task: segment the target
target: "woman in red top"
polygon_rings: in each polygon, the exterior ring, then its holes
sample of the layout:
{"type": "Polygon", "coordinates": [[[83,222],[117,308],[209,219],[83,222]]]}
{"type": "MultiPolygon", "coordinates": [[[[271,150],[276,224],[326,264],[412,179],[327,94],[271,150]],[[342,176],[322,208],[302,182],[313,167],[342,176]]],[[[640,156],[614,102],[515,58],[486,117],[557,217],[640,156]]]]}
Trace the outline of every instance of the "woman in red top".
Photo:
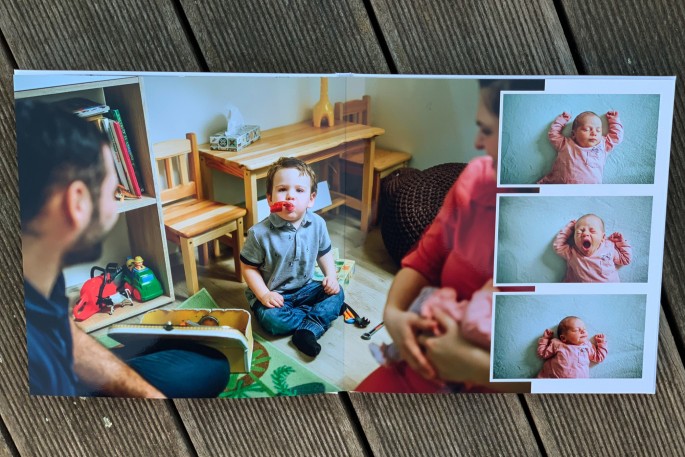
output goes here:
{"type": "Polygon", "coordinates": [[[384,312],[384,322],[405,363],[380,367],[372,373],[357,387],[356,391],[377,392],[417,392],[424,393],[438,391],[443,382],[459,383],[460,389],[474,385],[504,390],[525,390],[528,384],[515,386],[489,383],[489,352],[463,339],[456,322],[444,313],[436,313],[436,317],[445,332],[438,337],[416,336],[431,330],[433,322],[407,310],[422,288],[428,286],[450,287],[455,289],[460,299],[470,299],[474,292],[483,288],[495,290],[492,285],[494,254],[496,196],[496,162],[498,154],[499,112],[500,91],[532,88],[531,84],[541,85],[529,80],[482,80],[476,122],[479,129],[474,146],[488,155],[474,158],[461,174],[448,193],[441,209],[416,246],[404,259],[389,291],[384,312]]]}

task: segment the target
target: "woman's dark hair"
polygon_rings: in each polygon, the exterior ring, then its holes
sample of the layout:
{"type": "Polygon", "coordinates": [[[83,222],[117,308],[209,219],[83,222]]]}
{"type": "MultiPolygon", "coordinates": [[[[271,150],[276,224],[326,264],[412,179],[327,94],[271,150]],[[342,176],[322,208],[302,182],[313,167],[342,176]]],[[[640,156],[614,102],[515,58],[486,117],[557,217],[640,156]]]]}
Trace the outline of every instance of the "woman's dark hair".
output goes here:
{"type": "Polygon", "coordinates": [[[103,145],[108,144],[108,137],[99,131],[94,124],[49,104],[28,100],[17,100],[15,104],[17,148],[19,176],[20,214],[23,232],[28,225],[41,211],[51,193],[67,186],[72,182],[79,180],[86,184],[95,203],[99,199],[102,183],[106,174],[102,151],[103,145]]]}
{"type": "Polygon", "coordinates": [[[545,84],[545,80],[533,79],[480,79],[479,84],[484,103],[486,107],[491,113],[497,117],[500,115],[500,91],[529,91],[544,90],[545,84]]]}

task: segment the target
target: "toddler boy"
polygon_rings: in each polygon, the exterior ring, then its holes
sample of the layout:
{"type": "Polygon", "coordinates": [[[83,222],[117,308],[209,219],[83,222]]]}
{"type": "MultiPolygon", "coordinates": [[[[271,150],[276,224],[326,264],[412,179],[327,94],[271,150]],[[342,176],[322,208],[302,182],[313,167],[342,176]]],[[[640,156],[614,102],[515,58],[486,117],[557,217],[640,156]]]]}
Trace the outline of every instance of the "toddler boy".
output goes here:
{"type": "Polygon", "coordinates": [[[334,260],[331,251],[331,242],[324,219],[307,210],[313,206],[317,191],[316,175],[309,165],[296,158],[281,158],[268,169],[266,180],[267,201],[270,207],[279,201],[285,204],[275,206],[280,209],[249,229],[247,238],[239,257],[244,266],[243,275],[247,283],[246,297],[255,315],[265,330],[275,335],[293,334],[292,341],[298,350],[311,357],[317,356],[322,348],[317,341],[339,315],[344,299],[344,293],[338,282],[334,260]],[[325,276],[323,282],[312,281],[316,261],[325,276]]]}

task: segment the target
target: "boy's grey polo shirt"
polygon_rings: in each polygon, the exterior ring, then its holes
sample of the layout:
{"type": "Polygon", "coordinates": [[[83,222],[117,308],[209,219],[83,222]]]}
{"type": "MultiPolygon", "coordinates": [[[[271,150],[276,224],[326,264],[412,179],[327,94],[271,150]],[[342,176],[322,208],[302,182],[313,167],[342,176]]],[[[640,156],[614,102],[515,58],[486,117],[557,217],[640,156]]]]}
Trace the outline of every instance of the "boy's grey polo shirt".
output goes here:
{"type": "MultiPolygon", "coordinates": [[[[244,245],[240,255],[241,260],[246,264],[258,268],[269,290],[281,293],[299,289],[311,280],[317,259],[331,250],[331,241],[327,230],[325,221],[319,215],[307,211],[298,230],[292,224],[273,213],[267,218],[250,228],[244,245]]],[[[246,292],[247,301],[252,305],[257,299],[253,292],[247,287],[246,292]]]]}

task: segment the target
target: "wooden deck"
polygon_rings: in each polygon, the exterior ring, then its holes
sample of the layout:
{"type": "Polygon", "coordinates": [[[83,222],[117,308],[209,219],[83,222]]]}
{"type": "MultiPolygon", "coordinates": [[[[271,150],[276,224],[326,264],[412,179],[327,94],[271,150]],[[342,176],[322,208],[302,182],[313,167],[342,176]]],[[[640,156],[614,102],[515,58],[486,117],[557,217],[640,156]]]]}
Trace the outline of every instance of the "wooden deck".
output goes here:
{"type": "Polygon", "coordinates": [[[409,396],[349,394],[239,401],[30,398],[27,393],[25,329],[19,230],[12,77],[12,69],[68,69],[160,71],[425,73],[437,74],[605,74],[685,76],[685,3],[665,0],[479,0],[343,0],[327,2],[312,0],[266,0],[251,2],[232,0],[79,0],[59,2],[44,0],[0,0],[0,212],[0,247],[6,268],[1,271],[4,288],[0,345],[0,456],[29,455],[202,455],[332,455],[414,456],[423,455],[685,455],[685,367],[683,361],[685,342],[685,259],[680,243],[685,241],[685,93],[679,80],[677,86],[669,188],[664,277],[656,395],[558,396],[506,395],[409,396]]]}

